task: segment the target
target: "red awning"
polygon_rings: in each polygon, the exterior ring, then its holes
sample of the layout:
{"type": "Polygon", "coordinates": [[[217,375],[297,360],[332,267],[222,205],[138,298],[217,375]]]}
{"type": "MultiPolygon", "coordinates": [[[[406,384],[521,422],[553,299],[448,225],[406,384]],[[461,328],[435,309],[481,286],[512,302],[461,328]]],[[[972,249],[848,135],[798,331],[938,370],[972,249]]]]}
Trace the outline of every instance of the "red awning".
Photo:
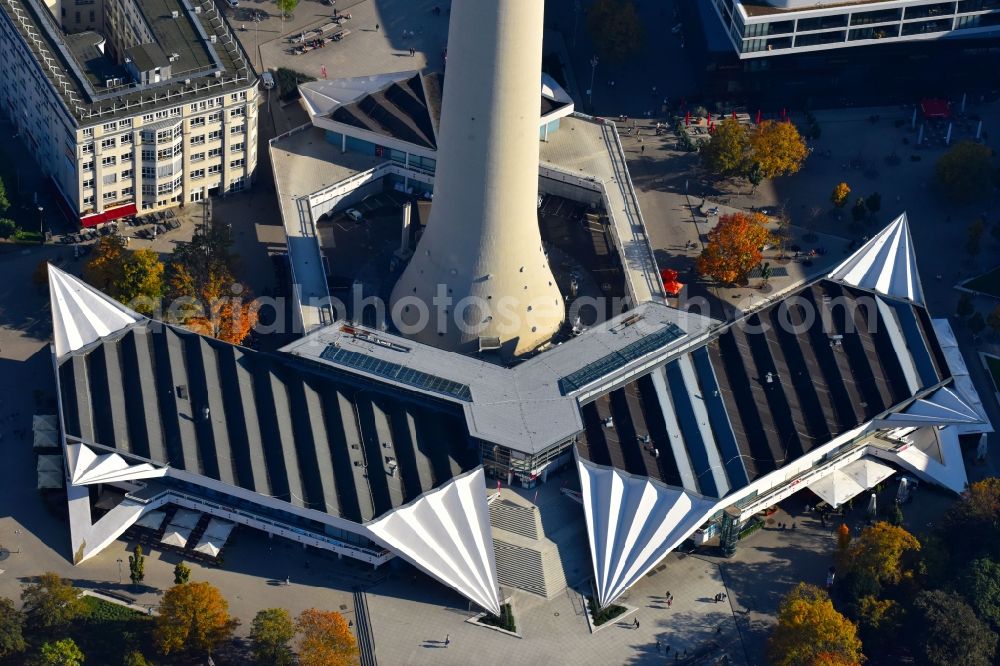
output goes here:
{"type": "Polygon", "coordinates": [[[921,110],[924,117],[931,119],[937,119],[948,118],[950,115],[950,102],[940,99],[923,99],[920,104],[921,110]]]}
{"type": "Polygon", "coordinates": [[[137,214],[137,208],[135,204],[127,204],[127,205],[105,210],[104,212],[86,216],[80,218],[81,227],[92,227],[131,215],[137,214]]]}

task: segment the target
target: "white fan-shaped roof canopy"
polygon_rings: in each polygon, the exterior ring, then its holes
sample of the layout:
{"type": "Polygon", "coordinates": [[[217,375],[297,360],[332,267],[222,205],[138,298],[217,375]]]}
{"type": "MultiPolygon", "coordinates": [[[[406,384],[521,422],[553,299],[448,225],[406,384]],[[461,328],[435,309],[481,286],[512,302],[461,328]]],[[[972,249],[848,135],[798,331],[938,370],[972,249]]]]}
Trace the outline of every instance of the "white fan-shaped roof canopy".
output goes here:
{"type": "Polygon", "coordinates": [[[115,453],[97,454],[89,447],[81,443],[71,443],[66,445],[66,454],[71,480],[74,485],[84,485],[165,476],[166,468],[158,468],[148,463],[144,463],[132,465],[121,456],[115,453]]]}
{"type": "Polygon", "coordinates": [[[578,459],[577,463],[596,583],[599,606],[603,608],[612,602],[650,570],[668,553],[700,526],[715,508],[715,502],[677,488],[671,488],[645,477],[631,475],[614,468],[602,466],[578,459]]]}
{"type": "Polygon", "coordinates": [[[914,401],[911,405],[901,412],[890,414],[882,422],[894,426],[909,426],[981,423],[981,418],[974,408],[967,404],[954,389],[947,387],[942,387],[926,398],[914,401]]]}
{"type": "Polygon", "coordinates": [[[906,216],[904,212],[838,266],[828,275],[830,279],[860,288],[877,292],[890,297],[908,300],[923,305],[925,301],[917,268],[915,254],[906,216]]]}
{"type": "Polygon", "coordinates": [[[481,467],[450,481],[446,484],[419,497],[411,503],[394,510],[367,525],[374,539],[429,575],[451,587],[489,612],[499,615],[501,605],[498,586],[488,506],[486,500],[484,472],[481,467]]]}
{"type": "Polygon", "coordinates": [[[48,272],[53,324],[53,331],[56,356],[60,358],[97,340],[139,321],[142,317],[83,281],[49,264],[48,272]]]}

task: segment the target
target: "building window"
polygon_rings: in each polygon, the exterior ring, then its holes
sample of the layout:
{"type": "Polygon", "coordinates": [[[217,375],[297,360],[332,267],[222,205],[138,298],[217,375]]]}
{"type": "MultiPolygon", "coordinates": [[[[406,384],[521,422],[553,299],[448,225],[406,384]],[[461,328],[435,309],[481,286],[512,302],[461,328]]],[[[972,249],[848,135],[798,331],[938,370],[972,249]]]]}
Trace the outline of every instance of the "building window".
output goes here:
{"type": "Polygon", "coordinates": [[[102,166],[109,166],[116,165],[117,161],[116,157],[112,155],[113,156],[107,156],[102,158],[102,166]]]}
{"type": "Polygon", "coordinates": [[[236,102],[247,99],[247,91],[240,91],[242,92],[230,94],[230,98],[231,102],[236,102]]]}
{"type": "Polygon", "coordinates": [[[155,119],[153,114],[146,114],[142,116],[142,120],[144,123],[151,122],[155,119]]]}
{"type": "Polygon", "coordinates": [[[83,204],[86,205],[92,205],[94,201],[94,199],[93,195],[88,195],[84,197],[83,198],[83,204]]]}
{"type": "Polygon", "coordinates": [[[240,142],[232,144],[231,148],[231,152],[241,152],[245,149],[245,144],[243,142],[240,142]]]}
{"type": "Polygon", "coordinates": [[[117,128],[117,123],[111,122],[112,123],[107,123],[102,126],[102,130],[106,133],[115,131],[117,128]]]}
{"type": "Polygon", "coordinates": [[[127,118],[118,122],[119,129],[127,129],[132,127],[132,118],[127,118]]]}
{"type": "Polygon", "coordinates": [[[112,201],[116,200],[118,195],[116,191],[109,191],[103,193],[102,198],[105,202],[112,201]]]}
{"type": "Polygon", "coordinates": [[[151,150],[141,150],[141,156],[143,160],[151,161],[155,159],[155,151],[151,150]]]}
{"type": "Polygon", "coordinates": [[[243,167],[245,162],[244,158],[240,158],[230,162],[230,167],[234,169],[243,167]]]}
{"type": "Polygon", "coordinates": [[[82,164],[81,169],[84,171],[88,171],[93,169],[93,161],[88,161],[83,163],[82,164]]]}
{"type": "Polygon", "coordinates": [[[212,175],[213,174],[217,174],[221,172],[221,165],[212,165],[208,167],[208,174],[212,175]]]}
{"type": "Polygon", "coordinates": [[[208,155],[209,158],[213,158],[221,156],[222,152],[222,148],[214,148],[209,150],[208,155]]]}
{"type": "Polygon", "coordinates": [[[156,173],[155,167],[142,167],[141,174],[143,178],[154,178],[156,173]]]}
{"type": "Polygon", "coordinates": [[[94,131],[93,127],[87,127],[89,128],[84,128],[82,131],[82,136],[86,138],[90,138],[93,137],[94,131]]]}
{"type": "Polygon", "coordinates": [[[130,152],[126,153],[121,156],[121,159],[122,163],[128,162],[132,160],[134,154],[131,150],[130,152]]]}
{"type": "Polygon", "coordinates": [[[200,145],[205,143],[205,135],[201,134],[203,135],[198,135],[192,136],[190,141],[191,145],[200,145]]]}
{"type": "Polygon", "coordinates": [[[234,180],[230,185],[229,192],[235,192],[242,191],[244,188],[244,179],[241,177],[234,180]]]}
{"type": "Polygon", "coordinates": [[[83,189],[88,189],[93,187],[94,183],[94,178],[89,178],[91,179],[85,179],[82,184],[83,189]]]}
{"type": "Polygon", "coordinates": [[[101,147],[103,150],[112,149],[116,147],[117,143],[115,138],[110,138],[108,139],[104,139],[101,143],[101,147]]]}
{"type": "Polygon", "coordinates": [[[125,134],[120,137],[120,141],[122,145],[130,145],[132,142],[132,135],[130,134],[125,134]]]}
{"type": "Polygon", "coordinates": [[[205,169],[197,169],[190,172],[190,178],[193,180],[204,178],[205,174],[205,169]]]}
{"type": "Polygon", "coordinates": [[[205,160],[205,152],[200,152],[198,153],[193,153],[190,158],[192,162],[197,162],[205,160]]]}
{"type": "Polygon", "coordinates": [[[239,125],[235,125],[230,128],[230,134],[241,134],[245,133],[246,127],[244,123],[239,125]]]}
{"type": "Polygon", "coordinates": [[[131,179],[133,175],[133,170],[131,169],[126,169],[121,172],[121,179],[124,180],[131,179]]]}
{"type": "Polygon", "coordinates": [[[230,110],[230,117],[236,117],[244,115],[245,111],[244,107],[240,106],[242,107],[237,107],[230,110]]]}
{"type": "Polygon", "coordinates": [[[92,154],[94,150],[94,146],[93,143],[90,143],[82,145],[81,150],[83,154],[92,154]]]}
{"type": "Polygon", "coordinates": [[[206,120],[204,116],[200,116],[202,117],[197,117],[192,119],[190,125],[192,127],[201,127],[205,125],[206,120]]]}

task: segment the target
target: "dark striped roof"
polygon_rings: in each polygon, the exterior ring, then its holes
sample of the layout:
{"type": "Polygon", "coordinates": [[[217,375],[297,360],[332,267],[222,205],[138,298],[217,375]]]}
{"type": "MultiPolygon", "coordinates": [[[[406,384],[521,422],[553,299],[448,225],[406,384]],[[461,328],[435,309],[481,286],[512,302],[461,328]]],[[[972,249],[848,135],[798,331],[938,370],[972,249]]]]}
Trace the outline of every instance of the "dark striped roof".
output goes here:
{"type": "Polygon", "coordinates": [[[722,496],[791,461],[949,379],[948,367],[924,307],[823,280],[800,290],[722,330],[704,345],[583,406],[586,428],[578,444],[579,453],[588,460],[657,479],[708,496],[722,496]],[[820,323],[823,309],[830,311],[828,329],[820,323]],[[806,326],[807,310],[817,314],[813,325],[806,326]]]}
{"type": "Polygon", "coordinates": [[[358,522],[370,520],[478,465],[478,451],[470,446],[461,409],[401,391],[383,392],[376,385],[286,355],[256,352],[155,322],[142,322],[64,358],[58,368],[67,435],[215,479],[219,481],[358,522]]]}

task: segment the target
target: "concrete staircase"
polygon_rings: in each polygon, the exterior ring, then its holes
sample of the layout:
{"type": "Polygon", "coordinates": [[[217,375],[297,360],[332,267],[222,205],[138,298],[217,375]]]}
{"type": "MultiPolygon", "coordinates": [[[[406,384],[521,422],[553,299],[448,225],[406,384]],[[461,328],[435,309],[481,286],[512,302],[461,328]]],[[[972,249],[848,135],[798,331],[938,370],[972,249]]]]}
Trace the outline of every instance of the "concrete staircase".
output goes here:
{"type": "Polygon", "coordinates": [[[569,558],[567,554],[581,549],[588,554],[581,508],[571,500],[558,494],[545,493],[549,496],[537,507],[514,491],[506,490],[502,498],[489,505],[498,578],[500,585],[515,588],[547,598],[553,597],[567,587],[567,577],[564,567],[569,558]]]}

